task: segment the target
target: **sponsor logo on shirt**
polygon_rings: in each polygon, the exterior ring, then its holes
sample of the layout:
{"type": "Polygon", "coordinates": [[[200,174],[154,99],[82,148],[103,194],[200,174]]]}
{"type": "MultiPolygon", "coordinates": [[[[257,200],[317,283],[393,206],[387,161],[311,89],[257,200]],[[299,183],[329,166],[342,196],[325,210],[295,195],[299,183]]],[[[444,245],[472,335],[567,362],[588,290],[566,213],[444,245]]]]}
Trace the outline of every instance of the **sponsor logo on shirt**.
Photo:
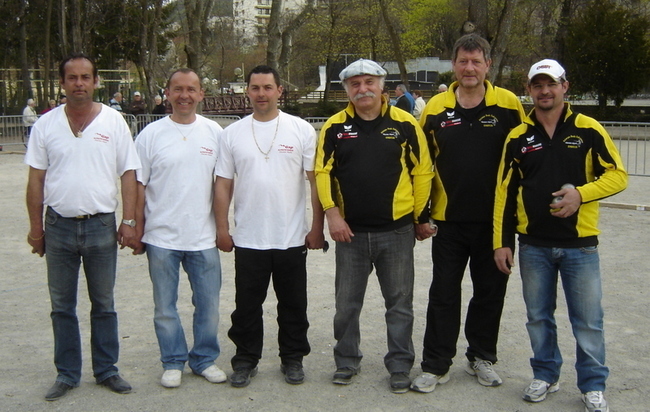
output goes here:
{"type": "Polygon", "coordinates": [[[521,150],[522,153],[526,153],[535,151],[543,149],[543,146],[541,142],[537,143],[534,142],[536,142],[536,138],[535,134],[530,136],[526,137],[526,142],[527,146],[522,147],[521,150]]]}
{"type": "Polygon", "coordinates": [[[290,146],[282,144],[280,144],[277,151],[279,152],[277,153],[289,153],[289,154],[294,152],[294,146],[290,146]]]}
{"type": "Polygon", "coordinates": [[[385,138],[386,139],[397,139],[400,135],[399,131],[397,129],[393,128],[389,128],[382,130],[381,133],[385,138]]]}
{"type": "Polygon", "coordinates": [[[343,125],[343,130],[342,134],[340,131],[337,135],[337,139],[346,139],[357,138],[358,136],[358,132],[352,131],[352,125],[343,125]]]}
{"type": "Polygon", "coordinates": [[[458,119],[453,119],[446,121],[442,121],[440,125],[441,127],[442,128],[443,128],[460,125],[462,121],[461,120],[460,118],[456,118],[458,119]]]}
{"type": "Polygon", "coordinates": [[[93,136],[93,140],[103,143],[109,143],[110,138],[109,136],[98,133],[95,133],[95,136],[93,136]]]}
{"type": "Polygon", "coordinates": [[[479,119],[479,122],[485,127],[494,127],[497,125],[498,121],[497,117],[491,114],[486,114],[479,119]]]}
{"type": "Polygon", "coordinates": [[[214,149],[202,146],[200,149],[199,153],[202,155],[213,156],[214,154],[214,149]]]}
{"type": "Polygon", "coordinates": [[[563,141],[567,148],[574,149],[578,149],[582,146],[583,142],[582,138],[579,136],[575,135],[571,135],[567,137],[563,140],[563,141]]]}
{"type": "Polygon", "coordinates": [[[455,117],[455,111],[450,111],[446,112],[448,118],[451,119],[455,117]]]}

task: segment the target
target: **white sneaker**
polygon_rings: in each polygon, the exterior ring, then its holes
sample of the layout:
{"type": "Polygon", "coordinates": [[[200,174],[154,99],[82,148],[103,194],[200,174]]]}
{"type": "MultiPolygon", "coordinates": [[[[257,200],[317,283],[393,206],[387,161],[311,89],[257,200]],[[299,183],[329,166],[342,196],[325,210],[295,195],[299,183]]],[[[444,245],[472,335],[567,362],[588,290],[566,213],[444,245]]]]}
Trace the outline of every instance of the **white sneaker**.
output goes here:
{"type": "Polygon", "coordinates": [[[437,375],[430,373],[425,372],[414,380],[411,385],[411,389],[418,392],[427,393],[433,392],[437,384],[443,384],[449,381],[449,374],[447,373],[443,375],[437,375]]]}
{"type": "Polygon", "coordinates": [[[484,386],[492,386],[490,387],[498,386],[502,384],[502,380],[497,373],[493,370],[492,366],[493,366],[492,362],[478,358],[475,358],[475,361],[471,362],[472,361],[468,362],[466,369],[467,373],[473,376],[477,376],[479,383],[484,386]]]}
{"type": "Polygon", "coordinates": [[[182,375],[182,371],[177,369],[169,369],[164,372],[161,379],[161,386],[168,388],[175,388],[181,386],[182,375]]]}
{"type": "Polygon", "coordinates": [[[609,408],[602,391],[592,391],[582,394],[582,399],[585,405],[585,412],[609,412],[609,408]]]}
{"type": "Polygon", "coordinates": [[[557,392],[559,389],[559,385],[557,382],[553,383],[549,383],[545,381],[538,379],[534,379],[531,383],[524,391],[522,398],[529,402],[540,402],[546,399],[547,394],[557,392]]]}
{"type": "Polygon", "coordinates": [[[219,368],[213,364],[201,372],[200,375],[206,378],[209,382],[214,383],[222,383],[226,381],[227,377],[225,373],[219,368]]]}

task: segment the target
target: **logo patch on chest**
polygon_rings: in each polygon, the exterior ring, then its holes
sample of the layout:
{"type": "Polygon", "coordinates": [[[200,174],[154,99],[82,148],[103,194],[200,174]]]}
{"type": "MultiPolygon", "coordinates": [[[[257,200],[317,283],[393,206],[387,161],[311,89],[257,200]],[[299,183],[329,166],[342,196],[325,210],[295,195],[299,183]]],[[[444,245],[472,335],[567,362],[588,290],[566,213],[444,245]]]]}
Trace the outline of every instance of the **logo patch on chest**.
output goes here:
{"type": "Polygon", "coordinates": [[[400,134],[398,130],[394,128],[388,128],[381,131],[381,133],[385,139],[397,139],[400,135],[400,134]]]}
{"type": "Polygon", "coordinates": [[[579,149],[583,144],[584,143],[581,137],[576,135],[570,135],[563,140],[563,142],[567,148],[574,149],[579,149]]]}

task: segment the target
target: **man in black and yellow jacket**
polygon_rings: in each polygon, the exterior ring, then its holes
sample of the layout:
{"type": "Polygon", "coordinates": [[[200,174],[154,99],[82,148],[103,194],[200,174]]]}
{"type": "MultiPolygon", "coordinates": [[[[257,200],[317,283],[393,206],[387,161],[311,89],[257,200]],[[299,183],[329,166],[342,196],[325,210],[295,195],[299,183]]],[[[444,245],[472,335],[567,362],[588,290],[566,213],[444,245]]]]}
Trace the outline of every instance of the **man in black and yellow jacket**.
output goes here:
{"type": "Polygon", "coordinates": [[[528,89],[535,107],[523,124],[511,132],[505,146],[499,170],[494,213],[494,260],[503,274],[510,274],[513,265],[514,235],[519,234],[519,257],[522,286],[528,317],[527,327],[534,356],[529,360],[535,377],[523,393],[523,400],[540,403],[550,393],[557,392],[562,360],[557,337],[558,333],[554,315],[556,306],[558,271],[562,281],[570,320],[576,342],[576,357],[577,385],[581,392],[586,412],[609,412],[604,395],[609,370],[605,365],[605,347],[603,327],[602,290],[597,245],[599,200],[625,190],[627,183],[627,175],[616,147],[607,132],[595,119],[573,112],[564,99],[569,86],[564,70],[557,61],[548,59],[533,64],[528,75],[528,89]]]}
{"type": "Polygon", "coordinates": [[[409,375],[415,356],[412,342],[414,265],[413,248],[416,238],[422,240],[434,234],[429,222],[427,206],[433,174],[431,160],[423,132],[411,114],[387,104],[382,95],[386,71],[374,61],[361,59],[344,68],[340,76],[350,100],[348,107],[330,118],[321,131],[317,148],[315,170],[318,193],[327,219],[331,238],[336,241],[336,312],[334,320],[334,334],[337,341],[334,352],[337,369],[333,377],[334,384],[349,384],[359,369],[361,361],[359,319],[369,275],[375,267],[385,302],[388,339],[388,352],[383,361],[390,374],[390,390],[395,393],[407,392],[411,383],[409,375]]]}
{"type": "Polygon", "coordinates": [[[412,389],[421,392],[432,392],[438,383],[445,383],[456,351],[461,322],[461,284],[468,261],[473,285],[473,296],[468,307],[465,325],[465,333],[468,343],[466,372],[477,377],[479,383],[485,386],[498,386],[503,382],[492,366],[497,360],[497,341],[508,277],[497,269],[492,257],[492,216],[496,176],[503,145],[509,132],[520,124],[524,114],[522,105],[513,93],[492,85],[486,78],[491,63],[489,43],[475,33],[460,38],[454,46],[452,65],[457,80],[448,90],[433,97],[426,106],[420,120],[428,140],[436,174],[432,186],[432,217],[438,226],[438,233],[432,244],[433,276],[429,296],[426,327],[423,345],[422,375],[414,380],[412,389]]]}

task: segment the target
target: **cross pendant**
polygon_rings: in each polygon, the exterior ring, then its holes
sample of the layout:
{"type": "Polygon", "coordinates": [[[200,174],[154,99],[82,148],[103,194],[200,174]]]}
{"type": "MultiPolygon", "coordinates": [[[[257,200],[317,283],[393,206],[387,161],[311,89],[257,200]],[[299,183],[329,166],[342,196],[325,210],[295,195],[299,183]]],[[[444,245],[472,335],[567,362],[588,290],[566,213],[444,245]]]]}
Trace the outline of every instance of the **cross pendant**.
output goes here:
{"type": "Polygon", "coordinates": [[[265,156],[265,159],[268,163],[269,156],[267,156],[269,155],[265,156]]]}

